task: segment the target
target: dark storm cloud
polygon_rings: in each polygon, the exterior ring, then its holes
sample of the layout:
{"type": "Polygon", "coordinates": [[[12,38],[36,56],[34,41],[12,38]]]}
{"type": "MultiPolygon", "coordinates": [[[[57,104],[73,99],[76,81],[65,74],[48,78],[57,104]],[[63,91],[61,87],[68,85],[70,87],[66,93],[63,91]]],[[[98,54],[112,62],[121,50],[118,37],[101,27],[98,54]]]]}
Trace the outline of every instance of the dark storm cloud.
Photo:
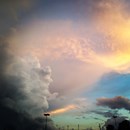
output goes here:
{"type": "Polygon", "coordinates": [[[119,109],[123,108],[127,110],[130,110],[130,99],[120,96],[117,96],[113,98],[101,98],[97,99],[97,105],[100,106],[104,106],[108,107],[112,109],[119,109]]]}
{"type": "MultiPolygon", "coordinates": [[[[40,67],[36,68],[37,62],[35,64],[35,60],[29,64],[32,71],[31,70],[32,73],[27,72],[26,74],[25,72],[30,70],[26,64],[27,70],[24,68],[24,64],[21,62],[23,64],[17,64],[18,60],[11,52],[5,38],[1,38],[0,41],[0,129],[4,129],[29,130],[27,129],[35,130],[39,130],[45,127],[45,120],[42,114],[44,110],[48,107],[47,96],[51,96],[51,94],[48,90],[48,86],[50,82],[50,73],[49,68],[43,71],[40,67]],[[37,85],[41,87],[40,90],[37,86],[36,89],[35,89],[31,82],[31,81],[35,84],[33,85],[37,85]],[[32,75],[31,74],[36,78],[32,81],[32,79],[28,77],[32,75]],[[26,76],[23,76],[19,73],[22,73],[26,76]],[[44,79],[37,78],[38,76],[43,78],[44,79]],[[32,65],[31,67],[31,63],[33,63],[32,65]],[[42,93],[39,92],[42,91],[42,93]],[[43,80],[43,85],[42,83],[43,80]],[[30,92],[33,91],[35,92],[30,92]]],[[[55,129],[53,125],[53,123],[51,119],[49,119],[48,122],[48,129],[55,129]]]]}

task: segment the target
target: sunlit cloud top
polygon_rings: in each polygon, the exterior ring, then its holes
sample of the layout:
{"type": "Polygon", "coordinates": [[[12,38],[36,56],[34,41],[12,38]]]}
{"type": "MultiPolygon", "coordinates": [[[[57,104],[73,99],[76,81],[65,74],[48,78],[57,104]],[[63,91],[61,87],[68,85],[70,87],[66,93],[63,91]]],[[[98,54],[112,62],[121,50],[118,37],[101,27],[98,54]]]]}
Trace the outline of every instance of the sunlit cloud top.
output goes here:
{"type": "MultiPolygon", "coordinates": [[[[129,44],[130,38],[129,25],[130,27],[130,20],[128,15],[125,11],[125,3],[118,1],[114,1],[114,2],[110,0],[106,1],[92,2],[93,12],[91,9],[91,15],[94,17],[89,20],[95,20],[95,23],[92,21],[92,23],[88,22],[87,17],[88,12],[86,8],[86,17],[84,17],[85,20],[75,23],[74,19],[63,20],[59,20],[59,18],[54,20],[50,20],[38,19],[35,18],[25,25],[23,28],[13,29],[13,34],[9,40],[13,46],[19,47],[19,43],[25,51],[24,53],[31,51],[34,55],[41,57],[45,57],[49,56],[51,59],[55,59],[63,57],[75,58],[83,62],[89,63],[94,62],[94,63],[103,65],[106,67],[117,70],[127,70],[129,63],[130,58],[129,56],[130,48],[129,44]],[[89,26],[92,27],[90,32],[89,26]],[[50,56],[53,55],[53,58],[50,56]],[[86,20],[86,24],[85,23],[86,20]]],[[[86,7],[87,9],[87,2],[86,7]]]]}

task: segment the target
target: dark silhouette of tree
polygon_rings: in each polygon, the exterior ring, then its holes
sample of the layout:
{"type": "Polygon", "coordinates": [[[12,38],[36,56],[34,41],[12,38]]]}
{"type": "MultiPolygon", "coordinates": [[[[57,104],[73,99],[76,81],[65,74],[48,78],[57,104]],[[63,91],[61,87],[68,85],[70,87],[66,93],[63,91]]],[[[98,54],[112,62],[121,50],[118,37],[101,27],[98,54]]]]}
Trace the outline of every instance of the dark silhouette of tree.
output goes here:
{"type": "Polygon", "coordinates": [[[114,130],[114,126],[112,125],[107,125],[106,130],[114,130]]]}
{"type": "Polygon", "coordinates": [[[119,125],[118,130],[130,130],[130,122],[127,120],[122,121],[119,125]]]}

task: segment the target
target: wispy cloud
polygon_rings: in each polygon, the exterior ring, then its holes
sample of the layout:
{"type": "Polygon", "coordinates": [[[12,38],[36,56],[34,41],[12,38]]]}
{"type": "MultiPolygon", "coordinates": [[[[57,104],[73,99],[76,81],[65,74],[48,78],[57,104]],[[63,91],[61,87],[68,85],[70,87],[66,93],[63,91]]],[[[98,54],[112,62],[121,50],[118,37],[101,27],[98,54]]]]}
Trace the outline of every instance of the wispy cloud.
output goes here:
{"type": "Polygon", "coordinates": [[[52,115],[55,115],[64,113],[70,111],[77,108],[76,107],[75,105],[69,105],[63,108],[61,108],[48,112],[52,115]]]}

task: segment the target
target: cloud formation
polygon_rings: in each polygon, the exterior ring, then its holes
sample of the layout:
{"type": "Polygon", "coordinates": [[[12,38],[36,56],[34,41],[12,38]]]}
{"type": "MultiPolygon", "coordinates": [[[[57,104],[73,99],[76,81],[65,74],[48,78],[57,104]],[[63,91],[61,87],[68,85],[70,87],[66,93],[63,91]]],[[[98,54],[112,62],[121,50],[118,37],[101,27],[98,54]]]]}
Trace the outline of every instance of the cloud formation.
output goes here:
{"type": "MultiPolygon", "coordinates": [[[[61,105],[61,107],[70,104],[69,98],[73,98],[77,95],[85,90],[87,92],[91,87],[93,83],[97,81],[102,74],[111,70],[129,72],[129,60],[130,62],[129,53],[129,33],[127,29],[129,26],[129,16],[126,20],[125,15],[125,3],[119,1],[105,0],[107,1],[102,0],[94,1],[96,0],[86,1],[84,5],[81,3],[76,2],[74,3],[85,7],[86,9],[86,17],[79,22],[75,22],[74,18],[63,19],[58,17],[58,15],[55,19],[37,18],[38,17],[32,18],[22,25],[12,29],[12,31],[7,39],[12,52],[15,54],[25,57],[30,54],[37,57],[42,65],[48,65],[52,67],[53,73],[53,77],[54,81],[50,88],[52,92],[58,91],[59,95],[58,101],[54,100],[51,103],[51,109],[53,109],[53,105],[56,108],[61,105]],[[63,105],[63,101],[59,101],[61,95],[66,98],[63,105]],[[128,32],[128,34],[122,34],[122,32],[128,32]],[[57,107],[55,104],[58,102],[57,107]],[[89,5],[89,8],[86,8],[89,5]],[[91,14],[91,17],[88,16],[91,14]]],[[[58,94],[55,94],[54,97],[58,94]]]]}
{"type": "MultiPolygon", "coordinates": [[[[1,105],[7,108],[22,112],[25,111],[32,116],[36,117],[49,107],[49,102],[51,106],[50,110],[64,108],[70,104],[75,104],[74,99],[78,97],[84,91],[89,91],[93,83],[97,81],[102,74],[111,70],[122,72],[129,72],[130,58],[130,48],[129,44],[130,40],[130,34],[129,30],[130,26],[130,20],[129,16],[126,12],[126,3],[120,0],[90,0],[84,1],[72,0],[65,2],[61,1],[51,2],[47,1],[42,3],[40,0],[35,4],[35,8],[28,13],[24,13],[32,6],[32,1],[28,0],[18,1],[14,0],[13,2],[8,2],[2,1],[1,5],[4,7],[0,9],[2,12],[1,29],[3,34],[6,29],[10,31],[5,39],[6,39],[9,44],[0,44],[1,48],[0,68],[1,72],[1,105]],[[55,81],[51,84],[51,75],[55,81]],[[43,68],[41,67],[47,65],[52,66],[43,68]],[[54,98],[59,94],[58,100],[54,98]],[[56,90],[59,93],[52,93],[56,90]],[[53,74],[51,74],[51,69],[53,70],[53,74]],[[27,56],[32,55],[34,56],[27,56]]],[[[119,106],[105,100],[103,104],[100,99],[98,102],[105,106],[107,106],[113,109],[118,108],[122,108],[129,109],[129,105],[127,101],[123,105],[124,97],[117,97],[113,100],[116,102],[121,102],[119,106]]],[[[81,100],[77,101],[81,107],[79,107],[84,113],[85,109],[89,107],[81,100]]],[[[109,117],[109,113],[99,113],[109,117]]]]}
{"type": "MultiPolygon", "coordinates": [[[[46,58],[48,57],[54,60],[61,58],[75,58],[82,62],[95,64],[119,71],[129,71],[129,63],[130,59],[129,55],[130,49],[129,43],[130,39],[129,38],[130,34],[128,29],[130,26],[130,19],[125,17],[126,16],[126,12],[125,8],[126,6],[125,2],[122,2],[117,0],[113,1],[109,0],[103,1],[105,0],[100,0],[95,2],[96,1],[89,2],[89,3],[93,9],[90,14],[94,17],[90,19],[91,23],[85,24],[82,20],[79,24],[77,23],[74,28],[75,23],[73,19],[61,20],[63,19],[54,20],[34,19],[28,22],[28,24],[24,25],[22,29],[17,27],[16,31],[17,33],[9,38],[9,40],[13,46],[17,48],[20,44],[25,44],[26,47],[23,45],[25,53],[30,51],[31,48],[31,52],[39,57],[46,58]],[[90,30],[85,27],[91,26],[90,30]]],[[[86,14],[88,13],[86,10],[86,14]]],[[[87,8],[87,2],[86,5],[87,8]]]]}
{"type": "MultiPolygon", "coordinates": [[[[129,43],[130,39],[129,38],[130,34],[128,29],[130,25],[129,15],[126,19],[126,3],[119,0],[111,1],[113,0],[100,0],[96,1],[94,0],[90,1],[90,0],[86,2],[75,2],[76,5],[82,6],[87,8],[86,13],[86,19],[84,18],[80,23],[76,23],[71,19],[64,20],[60,19],[48,20],[33,18],[20,27],[15,28],[11,29],[16,33],[12,35],[9,41],[13,46],[14,50],[16,50],[22,45],[26,53],[30,52],[39,57],[45,58],[49,57],[49,58],[54,60],[65,57],[74,58],[86,63],[92,63],[96,64],[120,71],[129,71],[129,63],[130,59],[129,54],[130,50],[129,43]],[[88,23],[83,21],[89,20],[87,18],[91,13],[91,17],[88,23]],[[86,7],[89,5],[89,8],[86,7]],[[90,31],[89,29],[90,26],[90,31]],[[107,56],[107,61],[106,59],[107,56]]],[[[20,3],[15,2],[14,6],[18,7],[21,6],[26,7],[32,4],[29,0],[26,2],[24,1],[20,3]]],[[[69,2],[65,4],[66,7],[69,2]]],[[[81,12],[86,10],[80,10],[81,12]]],[[[10,2],[9,4],[8,6],[10,6],[10,2]]]]}
{"type": "Polygon", "coordinates": [[[103,112],[104,111],[93,110],[95,111],[90,111],[92,112],[103,116],[107,118],[113,117],[114,115],[119,116],[121,115],[117,112],[119,111],[109,111],[111,110],[107,111],[103,112]]]}
{"type": "Polygon", "coordinates": [[[130,110],[130,99],[120,96],[117,96],[113,98],[101,98],[97,99],[97,105],[99,106],[103,106],[108,107],[112,109],[122,109],[123,108],[127,110],[130,110]]]}
{"type": "Polygon", "coordinates": [[[0,113],[2,121],[2,126],[4,127],[9,125],[9,124],[14,126],[15,128],[20,129],[28,129],[29,125],[31,129],[32,124],[37,127],[35,129],[39,127],[39,128],[44,126],[44,123],[41,123],[37,120],[38,117],[42,118],[43,122],[45,122],[43,116],[43,112],[48,109],[49,105],[48,104],[48,100],[55,96],[56,94],[57,93],[51,94],[49,90],[49,86],[52,81],[51,76],[51,71],[50,67],[48,67],[42,68],[37,58],[33,57],[18,57],[11,54],[10,50],[7,43],[6,42],[3,38],[1,38],[0,45],[0,65],[1,63],[0,70],[1,70],[0,77],[0,106],[1,108],[0,113]],[[21,125],[26,128],[18,128],[19,126],[17,125],[21,125]],[[17,120],[17,123],[13,122],[17,120]],[[36,119],[37,121],[33,120],[36,119]]]}
{"type": "Polygon", "coordinates": [[[96,21],[97,21],[96,25],[97,27],[100,31],[103,36],[104,34],[105,40],[105,42],[104,43],[100,43],[105,47],[103,48],[107,48],[108,52],[109,53],[104,56],[102,56],[98,57],[100,61],[104,64],[109,67],[111,67],[119,71],[125,70],[126,71],[130,70],[128,68],[130,59],[129,54],[129,48],[130,48],[129,44],[130,38],[129,40],[130,32],[128,29],[130,26],[130,19],[128,14],[127,13],[127,7],[129,4],[128,2],[117,0],[113,1],[109,0],[105,1],[101,1],[97,4],[98,10],[95,16],[96,21]],[[107,59],[105,58],[107,55],[107,59]]]}
{"type": "MultiPolygon", "coordinates": [[[[6,71],[6,75],[8,75],[11,79],[13,76],[12,82],[17,86],[21,83],[21,87],[16,87],[15,89],[19,89],[17,90],[22,93],[25,97],[26,98],[20,99],[19,98],[16,104],[19,106],[21,106],[20,109],[26,110],[27,112],[29,108],[29,113],[32,114],[36,114],[37,112],[41,112],[38,114],[42,114],[40,113],[48,108],[48,103],[47,99],[52,96],[50,92],[49,91],[49,85],[52,80],[51,77],[51,70],[48,66],[44,69],[41,67],[39,61],[38,63],[38,59],[31,57],[30,59],[30,57],[26,59],[16,59],[11,65],[10,63],[6,71]],[[18,81],[15,82],[16,78],[18,81]]],[[[8,102],[8,99],[4,99],[5,101],[7,100],[8,102]]],[[[17,94],[16,97],[18,96],[17,94]]],[[[10,81],[11,83],[11,80],[10,81]]]]}

